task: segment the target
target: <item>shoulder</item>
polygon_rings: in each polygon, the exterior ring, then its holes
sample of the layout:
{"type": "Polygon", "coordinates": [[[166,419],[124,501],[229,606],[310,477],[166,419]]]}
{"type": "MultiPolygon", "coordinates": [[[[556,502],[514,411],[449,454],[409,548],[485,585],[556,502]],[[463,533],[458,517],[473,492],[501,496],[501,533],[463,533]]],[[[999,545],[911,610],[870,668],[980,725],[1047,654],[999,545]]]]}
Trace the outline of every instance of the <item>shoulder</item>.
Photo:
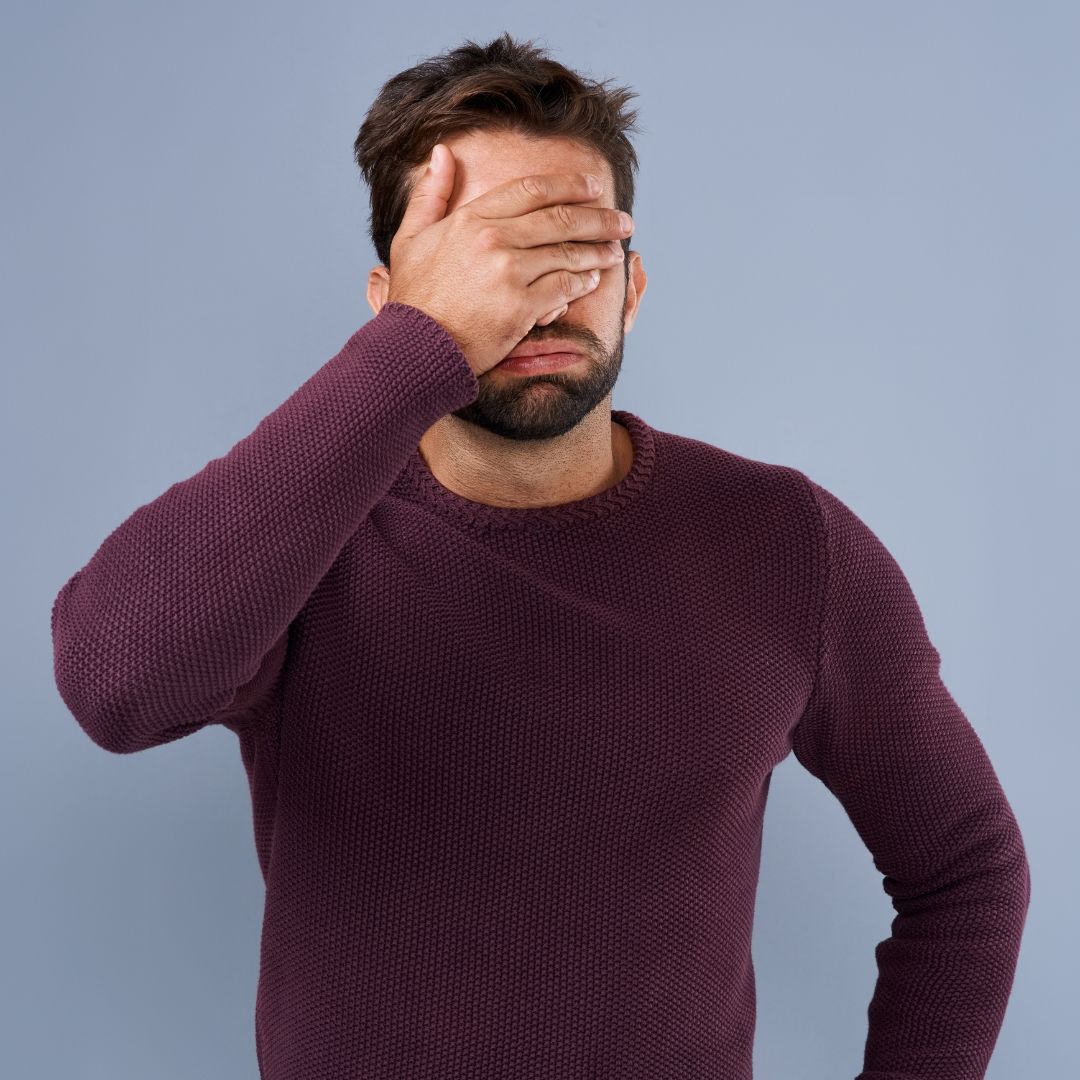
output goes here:
{"type": "Polygon", "coordinates": [[[790,536],[792,529],[815,547],[824,542],[824,517],[820,503],[822,489],[804,472],[794,465],[750,457],[704,440],[654,428],[663,483],[673,502],[695,506],[704,519],[717,525],[724,523],[738,530],[790,536]]]}

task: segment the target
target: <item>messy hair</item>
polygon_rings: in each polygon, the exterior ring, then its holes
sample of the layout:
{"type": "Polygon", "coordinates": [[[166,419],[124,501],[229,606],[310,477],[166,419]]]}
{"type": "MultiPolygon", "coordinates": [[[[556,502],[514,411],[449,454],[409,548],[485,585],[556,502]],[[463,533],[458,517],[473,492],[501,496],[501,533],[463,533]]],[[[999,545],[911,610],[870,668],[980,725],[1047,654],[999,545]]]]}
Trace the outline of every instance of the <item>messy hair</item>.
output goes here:
{"type": "MultiPolygon", "coordinates": [[[[390,246],[403,218],[411,192],[411,170],[428,160],[433,146],[451,135],[477,130],[508,130],[532,136],[569,138],[599,153],[608,162],[614,180],[614,206],[632,214],[638,158],[626,132],[636,130],[637,110],[626,105],[637,93],[626,87],[609,88],[610,79],[599,83],[568,69],[530,41],[518,42],[506,32],[484,46],[469,39],[453,50],[427,59],[387,80],[365,117],[354,144],[354,157],[370,190],[369,234],[380,262],[390,269],[390,246]]],[[[629,238],[621,241],[628,252],[629,238]]]]}

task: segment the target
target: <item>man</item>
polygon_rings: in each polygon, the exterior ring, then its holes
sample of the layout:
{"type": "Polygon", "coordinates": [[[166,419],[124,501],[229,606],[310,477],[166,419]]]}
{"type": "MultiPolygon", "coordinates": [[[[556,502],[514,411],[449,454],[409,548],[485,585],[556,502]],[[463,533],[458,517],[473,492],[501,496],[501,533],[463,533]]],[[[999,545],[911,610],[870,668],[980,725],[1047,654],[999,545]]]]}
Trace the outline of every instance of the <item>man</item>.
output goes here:
{"type": "Polygon", "coordinates": [[[372,233],[381,261],[368,278],[373,318],[244,440],[131,515],[59,592],[51,612],[58,689],[83,729],[102,747],[121,754],[163,744],[217,722],[236,733],[252,790],[256,844],[267,887],[255,1021],[263,1080],[749,1080],[756,998],[750,946],[764,809],[772,771],[791,752],[839,799],[873,856],[898,915],[880,946],[861,1080],[976,1080],[984,1075],[1008,1003],[1031,887],[1022,834],[980,740],[939,677],[939,659],[905,575],[878,538],[840,499],[795,468],[758,462],[654,427],[609,400],[647,279],[617,209],[630,209],[633,182],[620,97],[505,36],[485,47],[470,44],[391,79],[361,131],[356,154],[372,184],[372,233]]]}

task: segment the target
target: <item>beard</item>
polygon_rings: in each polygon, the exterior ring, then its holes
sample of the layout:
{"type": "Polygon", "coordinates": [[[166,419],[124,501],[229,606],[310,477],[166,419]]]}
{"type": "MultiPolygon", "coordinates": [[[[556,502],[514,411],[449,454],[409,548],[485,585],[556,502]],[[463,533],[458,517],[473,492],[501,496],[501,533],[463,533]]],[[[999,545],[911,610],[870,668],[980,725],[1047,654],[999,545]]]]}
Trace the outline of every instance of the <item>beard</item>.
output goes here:
{"type": "Polygon", "coordinates": [[[584,362],[566,370],[491,379],[486,373],[479,378],[478,398],[450,415],[505,438],[520,441],[556,438],[573,429],[611,393],[621,369],[625,333],[620,306],[617,341],[609,351],[596,335],[585,327],[551,323],[525,338],[523,344],[560,338],[571,342],[584,353],[584,362]]]}

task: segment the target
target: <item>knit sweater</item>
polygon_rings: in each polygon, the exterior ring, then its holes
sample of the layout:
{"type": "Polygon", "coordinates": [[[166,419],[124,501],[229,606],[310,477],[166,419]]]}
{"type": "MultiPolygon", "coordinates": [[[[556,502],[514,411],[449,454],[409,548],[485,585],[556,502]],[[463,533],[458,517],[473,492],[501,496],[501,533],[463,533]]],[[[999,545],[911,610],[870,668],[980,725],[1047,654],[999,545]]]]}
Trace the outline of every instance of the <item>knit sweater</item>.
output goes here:
{"type": "Polygon", "coordinates": [[[904,573],[876,535],[842,500],[795,467],[753,460],[612,410],[634,443],[630,472],[601,493],[556,505],[522,508],[479,504],[441,485],[418,452],[429,425],[475,399],[479,382],[450,332],[420,309],[391,301],[232,449],[132,513],[57,593],[51,615],[56,687],[92,742],[120,755],[159,746],[216,723],[235,733],[251,790],[255,846],[266,888],[253,1023],[262,1080],[750,1080],[756,1011],[751,939],[765,806],[773,769],[790,753],[839,800],[872,857],[897,915],[876,950],[877,973],[860,1080],[978,1080],[986,1071],[1010,995],[1031,888],[1025,849],[1016,820],[981,741],[939,676],[939,659],[904,573]]]}

